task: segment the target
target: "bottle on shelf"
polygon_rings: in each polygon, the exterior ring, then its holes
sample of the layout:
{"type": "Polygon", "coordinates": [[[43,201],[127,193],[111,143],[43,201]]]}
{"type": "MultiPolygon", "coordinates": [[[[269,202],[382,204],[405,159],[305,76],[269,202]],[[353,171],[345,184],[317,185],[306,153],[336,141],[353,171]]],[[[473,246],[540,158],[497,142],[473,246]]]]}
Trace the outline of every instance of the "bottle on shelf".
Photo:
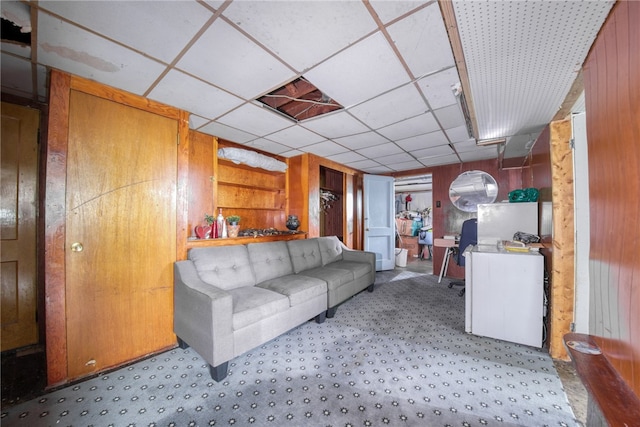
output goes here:
{"type": "Polygon", "coordinates": [[[226,237],[225,233],[226,235],[225,219],[222,213],[222,208],[220,208],[219,211],[216,221],[217,227],[217,231],[218,237],[226,237]]]}

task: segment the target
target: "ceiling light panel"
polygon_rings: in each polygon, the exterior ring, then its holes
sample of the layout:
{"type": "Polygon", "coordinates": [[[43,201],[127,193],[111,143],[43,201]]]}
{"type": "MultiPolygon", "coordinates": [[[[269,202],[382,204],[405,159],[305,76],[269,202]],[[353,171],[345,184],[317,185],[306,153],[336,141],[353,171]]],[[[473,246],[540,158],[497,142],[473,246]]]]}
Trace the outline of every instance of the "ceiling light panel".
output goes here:
{"type": "Polygon", "coordinates": [[[212,12],[196,2],[181,2],[180,7],[180,13],[177,17],[175,4],[171,2],[121,1],[116,3],[105,1],[40,1],[39,6],[69,19],[83,26],[90,28],[107,37],[139,51],[144,52],[166,63],[173,61],[186,45],[212,15],[212,12]]]}
{"type": "Polygon", "coordinates": [[[428,107],[413,84],[408,84],[381,95],[371,100],[358,105],[349,109],[348,111],[372,129],[378,129],[386,126],[428,112],[428,107]]]}
{"type": "Polygon", "coordinates": [[[385,92],[400,86],[409,81],[409,77],[395,54],[385,39],[379,32],[353,45],[304,74],[313,84],[341,104],[346,108],[375,97],[385,92]]]}
{"type": "Polygon", "coordinates": [[[37,57],[39,63],[105,84],[119,88],[141,96],[147,89],[159,76],[165,67],[159,63],[135,52],[53,17],[46,13],[38,12],[38,34],[37,57]]]}
{"type": "Polygon", "coordinates": [[[420,76],[454,66],[455,64],[448,37],[442,18],[438,3],[434,1],[431,5],[388,27],[387,30],[415,77],[420,76]]]}
{"type": "Polygon", "coordinates": [[[362,2],[346,1],[233,1],[223,14],[300,73],[312,67],[333,54],[376,30],[375,22],[362,2]]]}
{"type": "Polygon", "coordinates": [[[295,77],[294,73],[279,61],[223,20],[218,19],[211,26],[194,44],[178,63],[177,67],[189,73],[193,74],[245,99],[252,99],[295,77]]]}
{"type": "Polygon", "coordinates": [[[454,8],[471,83],[471,90],[479,125],[479,139],[516,135],[524,125],[548,123],[564,100],[597,33],[593,28],[599,28],[606,17],[613,2],[605,1],[532,1],[497,2],[455,1],[454,8]]]}

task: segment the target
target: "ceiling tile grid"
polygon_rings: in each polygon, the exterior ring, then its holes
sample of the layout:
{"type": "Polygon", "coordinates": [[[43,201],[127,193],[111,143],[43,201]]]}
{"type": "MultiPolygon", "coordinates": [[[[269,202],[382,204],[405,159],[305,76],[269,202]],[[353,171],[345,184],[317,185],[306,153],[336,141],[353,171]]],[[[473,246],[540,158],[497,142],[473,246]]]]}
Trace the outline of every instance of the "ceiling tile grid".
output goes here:
{"type": "MultiPolygon", "coordinates": [[[[2,91],[46,101],[46,70],[55,68],[189,111],[191,128],[215,136],[286,157],[308,152],[330,158],[369,173],[384,173],[497,157],[497,147],[477,147],[466,131],[466,122],[453,88],[461,84],[440,3],[433,0],[338,0],[128,1],[42,1],[2,1],[1,7],[37,8],[38,23],[30,47],[2,40],[2,91]],[[346,109],[298,122],[257,104],[255,99],[302,76],[346,109]]],[[[465,95],[475,110],[481,138],[508,136],[504,156],[526,156],[538,132],[557,112],[614,1],[605,0],[579,1],[534,0],[530,1],[453,1],[457,34],[461,40],[471,93],[465,95]]],[[[23,28],[29,28],[29,22],[19,22],[23,28]]]]}

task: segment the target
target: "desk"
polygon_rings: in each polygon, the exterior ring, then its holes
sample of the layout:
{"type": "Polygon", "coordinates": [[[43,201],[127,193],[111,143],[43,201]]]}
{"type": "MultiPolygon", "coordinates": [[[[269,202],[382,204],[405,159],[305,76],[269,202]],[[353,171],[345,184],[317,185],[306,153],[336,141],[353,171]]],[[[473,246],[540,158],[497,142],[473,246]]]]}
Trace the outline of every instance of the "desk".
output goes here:
{"type": "Polygon", "coordinates": [[[440,283],[446,271],[447,271],[450,259],[458,245],[457,241],[453,239],[436,238],[434,241],[434,247],[445,247],[446,249],[442,265],[441,266],[439,278],[437,283],[440,283]]]}

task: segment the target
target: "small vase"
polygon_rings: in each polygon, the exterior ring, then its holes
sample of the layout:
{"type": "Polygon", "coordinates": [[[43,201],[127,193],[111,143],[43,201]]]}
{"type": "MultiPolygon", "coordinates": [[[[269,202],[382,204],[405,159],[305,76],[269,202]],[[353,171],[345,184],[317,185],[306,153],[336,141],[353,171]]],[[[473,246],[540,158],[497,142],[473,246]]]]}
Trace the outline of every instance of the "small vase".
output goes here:
{"type": "Polygon", "coordinates": [[[235,223],[230,223],[228,227],[228,237],[232,238],[234,237],[238,237],[238,235],[240,228],[239,224],[235,223]]]}
{"type": "Polygon", "coordinates": [[[293,231],[297,230],[300,225],[300,221],[296,215],[288,215],[288,220],[287,218],[286,226],[289,230],[293,231]]]}

